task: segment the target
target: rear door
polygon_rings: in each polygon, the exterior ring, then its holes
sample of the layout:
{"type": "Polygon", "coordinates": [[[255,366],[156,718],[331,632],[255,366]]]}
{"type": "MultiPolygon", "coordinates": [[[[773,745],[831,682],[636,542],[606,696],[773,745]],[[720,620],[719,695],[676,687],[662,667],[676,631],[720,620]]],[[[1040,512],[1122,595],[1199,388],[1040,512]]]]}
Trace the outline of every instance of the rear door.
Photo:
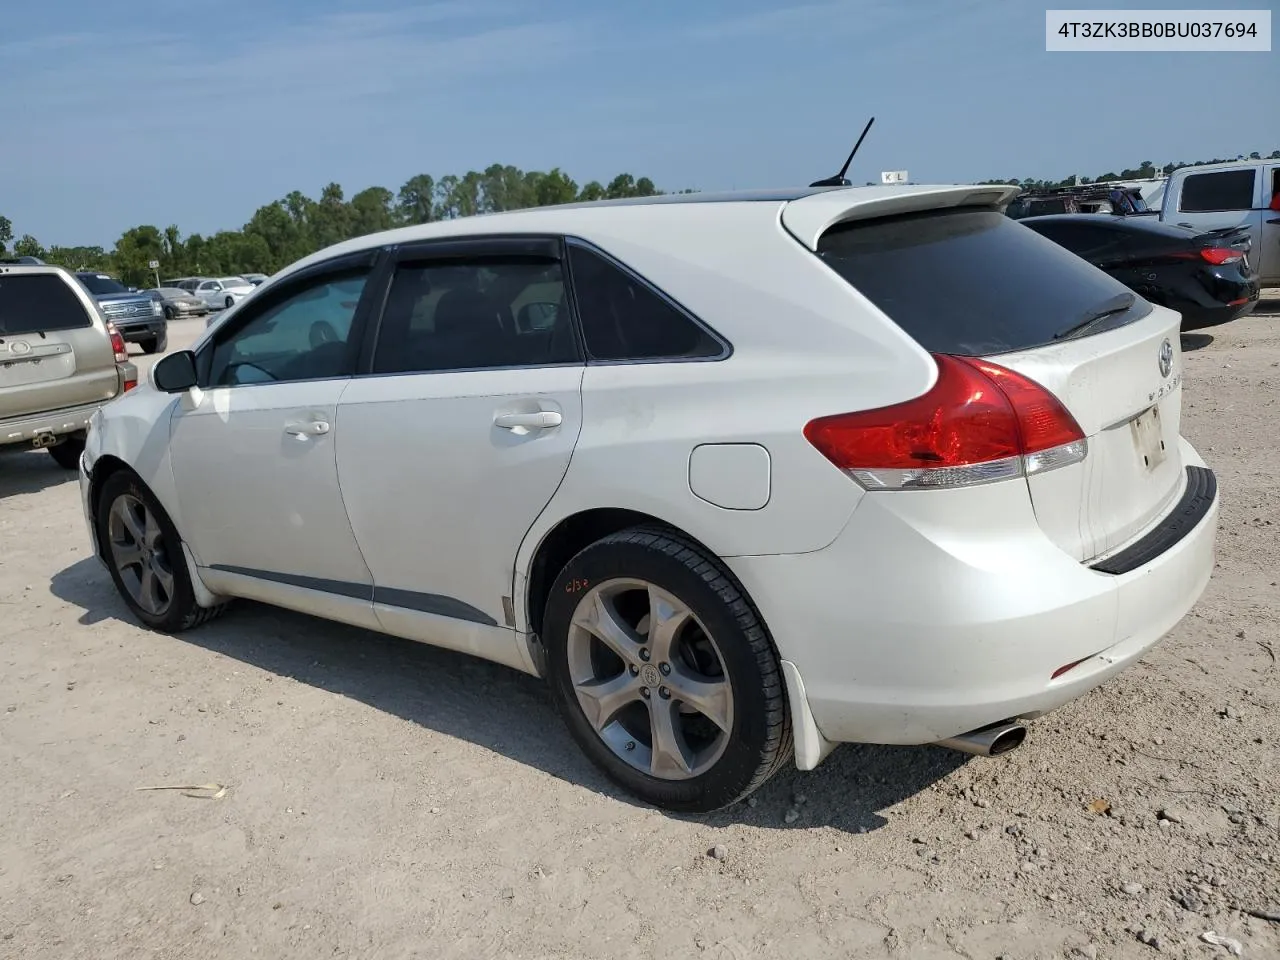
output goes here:
{"type": "Polygon", "coordinates": [[[1040,529],[1064,551],[1083,562],[1135,538],[1170,506],[1184,482],[1178,442],[1182,371],[1176,313],[1147,303],[1112,277],[996,210],[972,207],[850,221],[827,230],[816,243],[819,256],[931,353],[986,357],[1033,379],[1054,393],[1075,418],[1089,440],[1085,460],[1032,475],[1027,484],[1040,529]]]}
{"type": "Polygon", "coordinates": [[[104,324],[61,272],[45,268],[0,268],[0,420],[101,402],[115,397],[120,385],[113,352],[104,324]]]}
{"type": "Polygon", "coordinates": [[[376,613],[387,631],[515,664],[520,662],[512,632],[512,589],[516,556],[523,539],[564,478],[581,427],[583,362],[567,306],[560,240],[552,238],[499,238],[424,244],[399,251],[380,327],[365,374],[353,381],[339,403],[338,467],[344,502],[357,540],[374,579],[376,613]]]}

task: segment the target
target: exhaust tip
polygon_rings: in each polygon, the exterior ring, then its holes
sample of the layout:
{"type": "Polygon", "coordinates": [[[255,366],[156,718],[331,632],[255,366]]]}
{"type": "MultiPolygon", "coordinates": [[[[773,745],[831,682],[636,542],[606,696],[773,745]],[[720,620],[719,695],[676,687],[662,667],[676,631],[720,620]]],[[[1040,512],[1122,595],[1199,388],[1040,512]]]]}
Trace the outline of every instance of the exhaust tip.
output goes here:
{"type": "Polygon", "coordinates": [[[1022,725],[1012,725],[1001,730],[990,743],[989,756],[994,756],[1009,752],[1021,746],[1026,737],[1027,729],[1022,725]]]}
{"type": "Polygon", "coordinates": [[[1026,739],[1027,728],[1014,722],[1000,722],[940,741],[938,745],[969,754],[990,757],[1010,752],[1020,746],[1026,739]]]}

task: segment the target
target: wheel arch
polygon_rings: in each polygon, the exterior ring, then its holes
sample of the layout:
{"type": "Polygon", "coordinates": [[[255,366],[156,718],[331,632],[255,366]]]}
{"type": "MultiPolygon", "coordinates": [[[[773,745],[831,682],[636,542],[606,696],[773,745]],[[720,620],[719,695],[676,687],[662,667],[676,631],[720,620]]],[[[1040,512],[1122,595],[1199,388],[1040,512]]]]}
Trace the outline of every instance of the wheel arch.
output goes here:
{"type": "Polygon", "coordinates": [[[586,547],[612,534],[637,526],[657,527],[691,543],[712,556],[716,553],[689,533],[675,525],[658,517],[639,511],[623,508],[592,508],[563,517],[544,534],[534,551],[528,566],[523,589],[524,611],[529,632],[535,636],[541,634],[546,606],[552,583],[571,558],[586,547]]]}

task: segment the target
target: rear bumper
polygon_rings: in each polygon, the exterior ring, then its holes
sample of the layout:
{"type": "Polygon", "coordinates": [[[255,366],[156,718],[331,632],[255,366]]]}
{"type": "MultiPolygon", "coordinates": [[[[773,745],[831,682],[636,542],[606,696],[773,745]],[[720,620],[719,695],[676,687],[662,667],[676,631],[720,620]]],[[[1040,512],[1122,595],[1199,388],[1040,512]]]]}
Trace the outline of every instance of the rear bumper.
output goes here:
{"type": "MultiPolygon", "coordinates": [[[[1039,716],[1078,697],[1126,668],[1178,623],[1202,594],[1213,568],[1219,500],[1216,494],[1183,536],[1157,556],[1124,574],[1108,574],[1077,563],[1040,533],[1029,503],[1022,508],[995,485],[963,491],[937,491],[865,496],[841,536],[827,549],[800,555],[731,558],[727,561],[759,606],[783,658],[796,665],[817,730],[828,742],[930,743],[1001,720],[1039,716]],[[1082,662],[1055,679],[1053,672],[1076,661],[1082,662]]],[[[1204,467],[1191,445],[1181,441],[1184,464],[1204,467]]]]}
{"type": "Polygon", "coordinates": [[[0,444],[8,444],[29,442],[39,435],[53,434],[58,436],[85,431],[94,412],[110,400],[105,400],[89,404],[0,421],[0,444]]]}
{"type": "Polygon", "coordinates": [[[124,325],[115,322],[116,328],[127,342],[137,342],[165,336],[167,328],[167,321],[162,317],[124,325]]]}

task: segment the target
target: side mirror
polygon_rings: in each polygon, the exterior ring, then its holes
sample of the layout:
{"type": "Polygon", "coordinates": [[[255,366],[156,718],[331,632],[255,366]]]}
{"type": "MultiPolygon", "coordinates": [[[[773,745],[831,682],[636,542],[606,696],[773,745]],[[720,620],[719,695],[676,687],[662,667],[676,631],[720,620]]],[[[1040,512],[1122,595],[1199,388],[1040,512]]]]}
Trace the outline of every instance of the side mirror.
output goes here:
{"type": "Polygon", "coordinates": [[[181,393],[197,385],[197,371],[195,354],[188,349],[168,355],[152,366],[151,377],[152,384],[157,390],[168,393],[181,393]]]}

